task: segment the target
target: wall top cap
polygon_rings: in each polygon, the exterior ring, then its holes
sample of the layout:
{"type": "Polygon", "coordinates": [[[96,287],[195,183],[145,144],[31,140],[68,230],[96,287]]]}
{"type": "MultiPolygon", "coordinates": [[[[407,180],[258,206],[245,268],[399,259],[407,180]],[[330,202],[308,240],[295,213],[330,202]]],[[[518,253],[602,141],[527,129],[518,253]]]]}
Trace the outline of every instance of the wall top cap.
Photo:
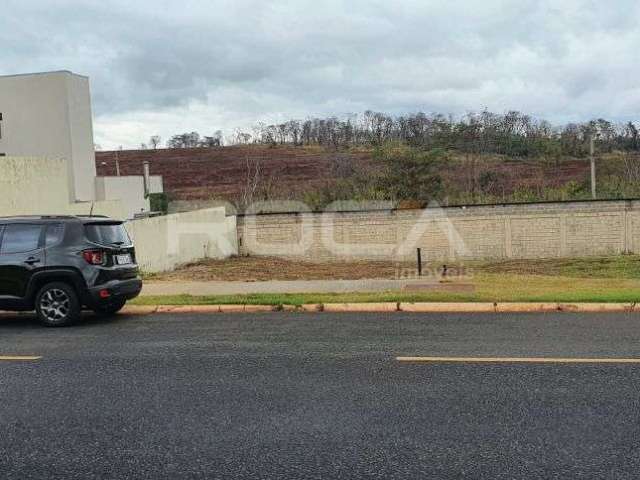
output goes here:
{"type": "Polygon", "coordinates": [[[36,72],[28,73],[14,74],[0,75],[0,79],[1,78],[21,77],[26,76],[48,75],[59,74],[67,74],[79,77],[88,78],[88,76],[82,75],[77,74],[69,70],[57,70],[55,71],[36,72]]]}

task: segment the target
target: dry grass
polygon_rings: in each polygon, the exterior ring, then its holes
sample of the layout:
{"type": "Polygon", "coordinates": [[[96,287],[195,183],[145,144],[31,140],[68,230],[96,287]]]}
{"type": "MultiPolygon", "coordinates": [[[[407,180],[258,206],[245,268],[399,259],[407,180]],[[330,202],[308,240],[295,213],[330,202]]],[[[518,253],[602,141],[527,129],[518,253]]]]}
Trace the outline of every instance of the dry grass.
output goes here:
{"type": "MultiPolygon", "coordinates": [[[[416,273],[415,263],[399,263],[387,261],[354,261],[318,263],[271,257],[233,257],[225,260],[207,260],[183,266],[175,271],[147,276],[149,280],[168,281],[246,281],[291,280],[330,280],[387,279],[404,278],[416,273]]],[[[474,275],[488,274],[504,276],[530,276],[599,279],[640,279],[640,256],[633,255],[569,259],[516,260],[489,262],[471,262],[464,265],[466,271],[474,275]]],[[[442,265],[424,265],[424,272],[441,272],[442,265]]],[[[461,264],[452,264],[448,266],[453,270],[461,264]]]]}
{"type": "Polygon", "coordinates": [[[487,263],[478,266],[478,270],[487,273],[530,275],[557,276],[576,278],[601,278],[624,279],[640,279],[640,255],[619,255],[615,256],[580,258],[532,260],[512,260],[487,263]]]}
{"type": "Polygon", "coordinates": [[[271,257],[233,257],[225,260],[216,260],[212,259],[186,265],[172,272],[148,276],[149,280],[174,281],[246,281],[291,280],[337,280],[344,279],[349,280],[382,278],[389,279],[395,278],[406,269],[415,269],[415,265],[401,264],[385,261],[363,261],[320,263],[316,263],[271,257]]]}

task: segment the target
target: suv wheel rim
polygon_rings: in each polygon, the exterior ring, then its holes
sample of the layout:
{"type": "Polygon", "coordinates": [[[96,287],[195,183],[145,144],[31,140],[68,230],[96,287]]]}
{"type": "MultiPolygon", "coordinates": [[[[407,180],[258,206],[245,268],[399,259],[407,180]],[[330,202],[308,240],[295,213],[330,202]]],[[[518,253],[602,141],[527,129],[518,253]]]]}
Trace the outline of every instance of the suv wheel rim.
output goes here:
{"type": "Polygon", "coordinates": [[[59,321],[63,320],[68,316],[70,308],[70,299],[65,291],[58,289],[52,289],[45,292],[42,296],[40,302],[40,309],[48,321],[59,321]]]}

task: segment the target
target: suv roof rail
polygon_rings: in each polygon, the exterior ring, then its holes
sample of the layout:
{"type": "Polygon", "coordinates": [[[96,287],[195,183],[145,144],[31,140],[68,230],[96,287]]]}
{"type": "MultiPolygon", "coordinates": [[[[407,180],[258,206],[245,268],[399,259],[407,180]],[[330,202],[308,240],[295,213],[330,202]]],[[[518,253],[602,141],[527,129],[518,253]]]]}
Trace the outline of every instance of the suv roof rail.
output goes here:
{"type": "Polygon", "coordinates": [[[94,218],[99,219],[109,219],[110,217],[103,215],[52,215],[26,215],[4,216],[0,216],[0,219],[5,220],[44,220],[57,219],[78,220],[94,218]]]}

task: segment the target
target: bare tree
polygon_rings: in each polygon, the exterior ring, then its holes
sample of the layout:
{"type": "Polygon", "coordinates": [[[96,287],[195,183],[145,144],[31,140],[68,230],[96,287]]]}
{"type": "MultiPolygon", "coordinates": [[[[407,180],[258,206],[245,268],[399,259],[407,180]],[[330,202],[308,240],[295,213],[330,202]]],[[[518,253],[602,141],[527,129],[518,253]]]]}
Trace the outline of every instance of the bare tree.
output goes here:
{"type": "Polygon", "coordinates": [[[246,145],[250,143],[252,139],[252,135],[239,129],[236,129],[233,135],[233,139],[232,142],[237,145],[246,145]]]}
{"type": "Polygon", "coordinates": [[[634,182],[640,182],[640,156],[631,154],[628,152],[621,152],[624,169],[624,177],[627,181],[634,182]]]}
{"type": "Polygon", "coordinates": [[[241,210],[245,210],[256,201],[256,195],[261,182],[262,174],[262,167],[260,159],[256,158],[251,159],[246,155],[245,160],[246,171],[245,176],[245,180],[241,194],[240,202],[239,206],[241,210]]]}
{"type": "Polygon", "coordinates": [[[149,142],[149,144],[153,150],[157,149],[161,142],[161,137],[157,135],[154,135],[150,137],[149,142]]]}

